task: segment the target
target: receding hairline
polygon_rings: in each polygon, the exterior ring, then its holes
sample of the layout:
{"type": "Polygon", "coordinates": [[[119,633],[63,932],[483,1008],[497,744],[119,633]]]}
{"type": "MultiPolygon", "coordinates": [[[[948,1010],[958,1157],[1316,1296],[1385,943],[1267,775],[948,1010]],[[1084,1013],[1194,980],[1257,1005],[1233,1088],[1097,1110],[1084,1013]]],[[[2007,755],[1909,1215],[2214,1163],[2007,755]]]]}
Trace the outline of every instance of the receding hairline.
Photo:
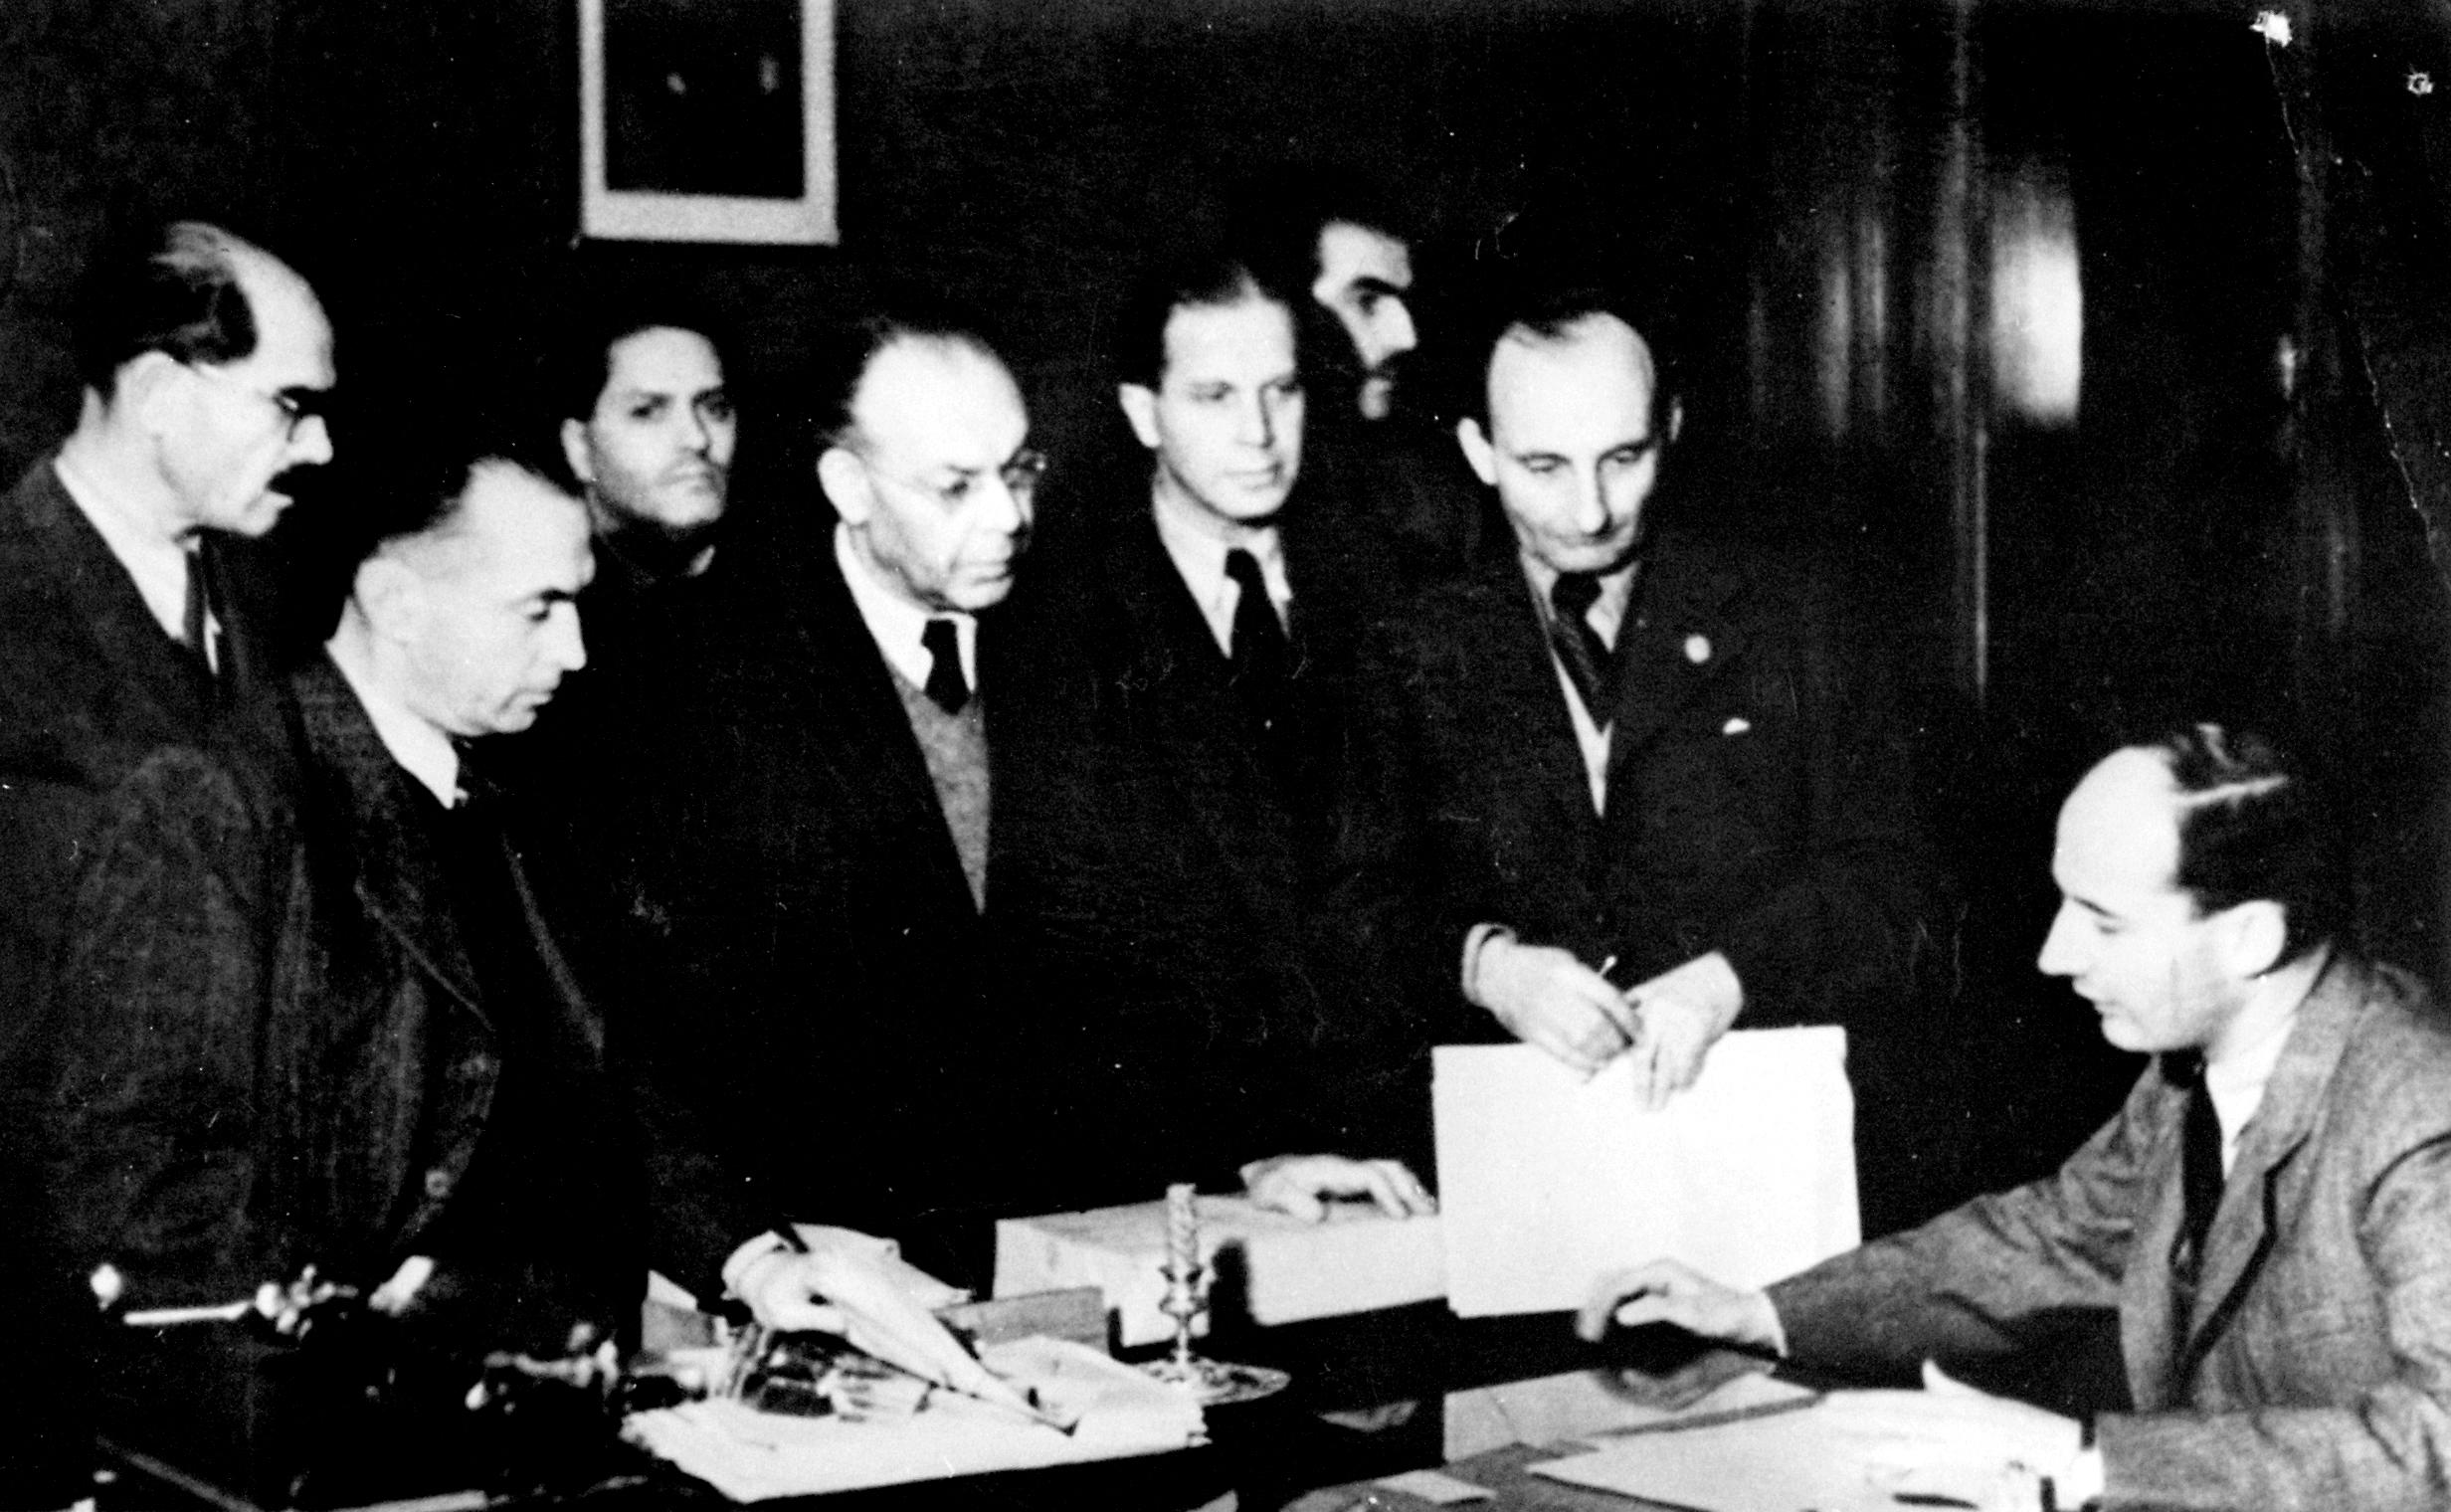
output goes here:
{"type": "Polygon", "coordinates": [[[388,538],[376,544],[365,560],[389,559],[400,562],[428,580],[458,570],[472,535],[471,503],[480,483],[495,476],[510,481],[527,480],[578,512],[584,521],[586,510],[584,502],[537,468],[507,456],[488,454],[471,460],[446,504],[422,529],[388,538]]]}
{"type": "Polygon", "coordinates": [[[908,351],[911,360],[935,365],[947,373],[975,362],[1001,378],[1019,403],[1021,396],[1019,380],[1000,354],[982,338],[968,332],[904,330],[891,334],[870,353],[853,386],[847,408],[853,430],[873,431],[872,417],[864,412],[871,403],[877,374],[895,360],[895,354],[908,351]]]}

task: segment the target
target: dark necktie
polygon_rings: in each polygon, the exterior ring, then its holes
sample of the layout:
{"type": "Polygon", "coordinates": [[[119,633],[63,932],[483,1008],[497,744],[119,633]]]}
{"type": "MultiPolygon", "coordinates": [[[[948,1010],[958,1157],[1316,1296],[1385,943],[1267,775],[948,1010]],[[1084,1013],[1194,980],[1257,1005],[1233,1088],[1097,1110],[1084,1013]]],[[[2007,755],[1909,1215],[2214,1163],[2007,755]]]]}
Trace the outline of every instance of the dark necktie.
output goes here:
{"type": "Polygon", "coordinates": [[[2222,1134],[2199,1054],[2172,1054],[2166,1063],[2167,1078],[2189,1089],[2182,1125],[2181,1152],[2182,1222],[2172,1246],[2171,1263],[2178,1301],[2177,1320],[2183,1332],[2190,1318],[2206,1240],[2226,1183],[2222,1163],[2222,1134]]]}
{"type": "Polygon", "coordinates": [[[1237,549],[1227,552],[1225,572],[1239,590],[1232,624],[1229,657],[1233,677],[1264,722],[1272,722],[1277,716],[1289,670],[1290,651],[1287,635],[1279,622],[1256,559],[1247,550],[1237,549]]]}
{"type": "Polygon", "coordinates": [[[214,650],[208,643],[213,633],[211,574],[199,544],[185,552],[186,585],[183,612],[183,640],[208,677],[213,677],[217,670],[214,650]]]}
{"type": "Polygon", "coordinates": [[[924,690],[929,697],[948,713],[959,713],[969,699],[970,691],[962,666],[956,624],[951,618],[931,618],[923,629],[922,644],[931,656],[931,665],[924,690]]]}
{"type": "Polygon", "coordinates": [[[1588,573],[1560,573],[1551,588],[1552,621],[1549,638],[1595,726],[1605,728],[1613,717],[1615,682],[1613,654],[1586,618],[1601,593],[1598,577],[1588,573]]]}

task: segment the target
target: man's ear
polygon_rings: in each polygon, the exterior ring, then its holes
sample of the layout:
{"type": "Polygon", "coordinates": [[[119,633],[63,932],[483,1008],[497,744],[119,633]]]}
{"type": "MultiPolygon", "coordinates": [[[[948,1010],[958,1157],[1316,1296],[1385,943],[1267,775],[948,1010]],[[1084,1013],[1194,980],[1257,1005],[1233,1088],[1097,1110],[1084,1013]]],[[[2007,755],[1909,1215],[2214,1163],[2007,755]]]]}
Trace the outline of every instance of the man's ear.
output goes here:
{"type": "Polygon", "coordinates": [[[567,465],[575,477],[584,484],[592,485],[597,481],[592,463],[592,456],[584,423],[576,419],[565,419],[560,428],[559,437],[567,465]]]}
{"type": "Polygon", "coordinates": [[[1145,448],[1154,452],[1159,448],[1161,439],[1156,416],[1156,394],[1146,385],[1126,383],[1117,385],[1118,402],[1135,436],[1145,448]]]}
{"type": "Polygon", "coordinates": [[[1683,419],[1683,410],[1681,400],[1672,399],[1667,417],[1666,436],[1667,442],[1672,445],[1680,438],[1683,419]]]}
{"type": "Polygon", "coordinates": [[[392,551],[379,549],[360,564],[354,576],[351,598],[378,638],[399,643],[413,643],[420,638],[431,607],[425,581],[416,570],[392,551]]]}
{"type": "Polygon", "coordinates": [[[874,502],[864,468],[857,457],[845,448],[836,445],[827,449],[818,460],[817,474],[823,491],[843,521],[855,527],[865,524],[873,511],[874,502]]]}
{"type": "Polygon", "coordinates": [[[182,365],[160,350],[146,350],[121,365],[113,376],[110,399],[111,407],[124,410],[135,417],[141,427],[149,432],[158,432],[171,419],[167,408],[179,395],[178,379],[182,365]]]}
{"type": "Polygon", "coordinates": [[[2252,899],[2237,904],[2226,910],[2221,920],[2224,963],[2231,972],[2242,979],[2262,976],[2280,964],[2287,939],[2286,910],[2276,900],[2252,899]]]}
{"type": "Polygon", "coordinates": [[[1457,421],[1455,431],[1456,438],[1472,471],[1485,485],[1496,487],[1495,453],[1477,418],[1466,416],[1457,421]]]}

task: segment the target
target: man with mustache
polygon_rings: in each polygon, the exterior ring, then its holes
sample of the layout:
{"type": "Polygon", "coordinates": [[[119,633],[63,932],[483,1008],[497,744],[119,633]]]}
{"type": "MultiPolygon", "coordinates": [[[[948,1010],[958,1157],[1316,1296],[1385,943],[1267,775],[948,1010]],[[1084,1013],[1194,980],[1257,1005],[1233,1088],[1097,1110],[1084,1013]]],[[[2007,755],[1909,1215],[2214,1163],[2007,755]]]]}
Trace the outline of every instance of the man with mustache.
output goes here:
{"type": "MultiPolygon", "coordinates": [[[[470,741],[522,733],[586,660],[577,604],[594,571],[582,504],[504,448],[446,452],[421,462],[404,442],[372,517],[336,630],[280,699],[251,706],[260,737],[156,751],[112,795],[72,901],[65,968],[36,1040],[49,1093],[43,1144],[65,1251],[104,1304],[127,1312],[228,1301],[313,1267],[398,1321],[389,1354],[396,1406],[415,1409],[420,1382],[454,1405],[493,1349],[553,1357],[577,1341],[613,1339],[636,1314],[649,1260],[712,1298],[726,1254],[765,1218],[733,1206],[719,1175],[672,1160],[701,1144],[627,1080],[627,1041],[587,998],[544,922],[503,821],[504,797],[471,766],[470,741]]],[[[105,1429],[248,1488],[324,1501],[447,1485],[468,1472],[448,1434],[360,1438],[295,1383],[311,1373],[220,1325],[162,1332],[106,1325],[101,1350],[105,1429]]],[[[766,1266],[748,1299],[759,1312],[810,1296],[791,1266],[766,1266]]]]}
{"type": "Polygon", "coordinates": [[[320,410],[335,382],[332,329],[306,281],[270,253],[214,225],[181,221],[103,257],[90,281],[74,343],[85,390],[75,430],[0,501],[0,1049],[16,1038],[49,963],[76,848],[100,796],[154,745],[197,737],[214,706],[266,679],[271,618],[246,541],[270,531],[291,499],[279,485],[291,470],[329,462],[333,443],[320,410]]]}
{"type": "MultiPolygon", "coordinates": [[[[73,336],[84,392],[74,431],[0,498],[0,1058],[14,1049],[34,1014],[53,963],[79,847],[110,787],[159,743],[198,738],[217,707],[269,679],[274,611],[251,539],[269,530],[288,503],[283,474],[330,461],[333,443],[319,409],[335,382],[332,329],[308,284],[275,256],[215,225],[179,221],[102,255],[92,273],[73,336]]],[[[72,1391],[34,1371],[17,1373],[27,1388],[0,1388],[0,1413],[19,1428],[0,1437],[0,1503],[65,1502],[87,1493],[84,1432],[49,1425],[72,1391]]],[[[43,1299],[68,1282],[41,1256],[42,1225],[23,1221],[0,1243],[0,1292],[43,1299]]],[[[75,1301],[28,1306],[29,1331],[62,1326],[75,1316],[75,1301]]],[[[41,1195],[0,1191],[0,1209],[29,1215],[41,1195]]],[[[0,1182],[33,1181],[14,1159],[0,1161],[0,1182]]],[[[21,1152],[26,1140],[0,1128],[0,1151],[21,1152]]]]}

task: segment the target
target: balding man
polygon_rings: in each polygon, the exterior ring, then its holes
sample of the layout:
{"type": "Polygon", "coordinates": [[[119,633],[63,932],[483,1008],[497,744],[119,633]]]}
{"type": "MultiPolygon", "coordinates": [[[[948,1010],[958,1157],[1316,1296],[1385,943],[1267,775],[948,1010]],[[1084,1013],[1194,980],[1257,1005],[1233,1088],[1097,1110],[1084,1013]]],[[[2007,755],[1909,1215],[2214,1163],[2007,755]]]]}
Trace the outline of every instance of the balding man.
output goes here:
{"type": "Polygon", "coordinates": [[[2088,1003],[2112,1045],[2157,1056],[2117,1115],[2048,1179],[1976,1202],[1756,1293],[1727,1288],[1665,1260],[1608,1278],[1598,1286],[1581,1324],[1596,1339],[1610,1325],[1661,1322],[1865,1378],[1925,1373],[1926,1391],[1837,1393],[1816,1412],[1853,1426],[1886,1462],[1914,1473],[1899,1489],[2001,1508],[2436,1509],[2451,1499],[2451,1032],[2418,982],[2350,949],[2327,810],[2290,754],[2259,735],[2200,723],[2113,752],[2083,778],[2060,811],[2050,870],[2062,897],[2037,963],[2088,1003]],[[2074,1319],[2116,1320],[2126,1391],[2084,1401],[2092,1426],[1940,1375],[2051,1361],[2074,1319]]]}
{"type": "Polygon", "coordinates": [[[444,1485],[470,1472],[449,1432],[393,1437],[387,1424],[464,1394],[492,1350],[555,1356],[577,1340],[613,1339],[636,1314],[649,1258],[712,1298],[723,1259],[756,1225],[730,1207],[719,1174],[679,1170],[668,1155],[694,1148],[616,1072],[619,1049],[544,923],[504,826],[502,795],[470,766],[469,742],[521,734],[586,659],[576,601],[594,573],[582,504],[509,453],[475,450],[397,460],[333,636],[262,716],[286,735],[156,751],[113,794],[74,898],[62,979],[36,1038],[49,1074],[44,1148],[66,1250],[115,1317],[227,1301],[313,1270],[398,1321],[379,1360],[393,1417],[361,1420],[317,1398],[314,1356],[288,1361],[224,1326],[109,1330],[103,1419],[113,1435],[283,1497],[334,1501],[444,1485]],[[651,1237],[637,1153],[643,1124],[665,1157],[646,1178],[656,1204],[651,1237]]]}
{"type": "MultiPolygon", "coordinates": [[[[332,443],[318,408],[335,381],[332,331],[310,287],[277,257],[214,225],[181,221],[104,257],[91,275],[73,337],[84,393],[75,431],[0,498],[0,1060],[5,1060],[31,1020],[54,960],[78,851],[109,789],[158,743],[199,739],[217,706],[267,679],[272,609],[245,539],[266,533],[289,501],[284,474],[329,460],[332,443]]],[[[19,1426],[0,1437],[0,1501],[24,1505],[86,1493],[84,1432],[44,1424],[72,1391],[23,1372],[30,1390],[0,1385],[0,1414],[19,1426]]],[[[63,1325],[75,1305],[47,1300],[66,1281],[38,1250],[47,1237],[40,1224],[16,1223],[0,1240],[0,1291],[35,1299],[25,1310],[36,1330],[63,1325]]],[[[0,1209],[29,1215],[42,1201],[36,1177],[17,1160],[29,1139],[0,1128],[0,1209]]]]}
{"type": "MultiPolygon", "coordinates": [[[[1850,1028],[1859,1080],[1888,1024],[1907,1021],[1933,950],[1936,885],[1912,802],[1901,726],[1884,697],[1880,666],[1817,565],[1746,542],[1727,519],[1656,515],[1674,476],[1682,411],[1652,316],[1618,292],[1528,279],[1493,290],[1482,337],[1480,402],[1455,428],[1465,459],[1499,501],[1516,549],[1395,616],[1365,661],[1345,892],[1355,944],[1387,947],[1441,1005],[1441,1037],[1521,1039],[1586,1074],[1620,1054],[1635,1057],[1642,1094],[1654,1106],[1692,1081],[1710,1045],[1730,1028],[1838,1022],[1850,1028]]],[[[1875,1178],[1899,1171],[1907,1150],[1890,1089],[1867,1089],[1862,1109],[1875,1178]]]]}
{"type": "Polygon", "coordinates": [[[838,334],[820,361],[818,482],[838,519],[831,533],[759,554],[727,614],[707,618],[689,655],[704,671],[698,698],[675,708],[671,736],[636,775],[635,807],[616,821],[643,839],[635,893],[680,986],[657,1019],[669,1041],[658,1060],[679,1099],[703,1111],[728,1167],[778,1215],[812,1216],[905,1237],[924,1258],[959,1272],[983,1264],[987,1224],[969,1226],[975,1255],[949,1254],[927,1242],[977,1216],[976,1182],[1002,1146],[982,1131],[980,1094],[996,1089],[988,1046],[1017,1009],[1002,999],[995,931],[1000,811],[1017,777],[1000,731],[1030,660],[1017,654],[1008,600],[1029,537],[1042,458],[1029,447],[1030,416],[1010,369],[969,319],[931,303],[906,303],[859,320],[838,334]]]}
{"type": "Polygon", "coordinates": [[[284,474],[330,460],[332,447],[319,407],[335,382],[332,331],[310,286],[278,258],[216,226],[183,221],[104,261],[94,274],[75,336],[84,396],[75,431],[0,500],[0,1049],[15,1038],[52,954],[76,847],[100,796],[155,744],[198,737],[215,702],[265,676],[270,616],[236,545],[268,531],[290,501],[284,474]]]}

